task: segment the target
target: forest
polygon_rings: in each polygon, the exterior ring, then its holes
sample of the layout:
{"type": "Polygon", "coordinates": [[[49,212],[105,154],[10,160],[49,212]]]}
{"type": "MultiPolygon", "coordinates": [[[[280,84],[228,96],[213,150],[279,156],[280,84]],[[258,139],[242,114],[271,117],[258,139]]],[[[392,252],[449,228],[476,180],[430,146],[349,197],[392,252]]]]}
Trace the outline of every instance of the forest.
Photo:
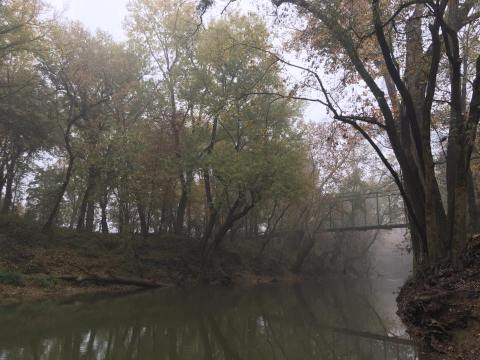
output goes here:
{"type": "MultiPolygon", "coordinates": [[[[263,0],[130,0],[123,23],[124,41],[65,16],[47,0],[0,0],[0,248],[0,296],[9,304],[67,294],[123,292],[129,289],[315,281],[321,284],[322,275],[373,279],[381,262],[388,270],[397,269],[396,254],[409,264],[401,276],[403,286],[398,297],[398,313],[413,340],[420,343],[426,359],[462,354],[464,359],[480,359],[480,346],[475,339],[476,323],[471,320],[480,315],[480,197],[480,169],[477,133],[480,116],[480,2],[476,0],[263,0]],[[459,328],[469,330],[458,338],[459,328]]],[[[238,358],[212,328],[224,357],[209,350],[204,359],[238,358]]]]}
{"type": "Polygon", "coordinates": [[[133,2],[126,25],[129,37],[125,44],[116,43],[105,33],[91,34],[78,23],[36,22],[41,13],[41,5],[23,3],[20,11],[12,7],[12,16],[21,11],[25,26],[6,32],[4,42],[20,42],[4,56],[5,87],[5,120],[2,124],[2,214],[14,214],[40,226],[45,235],[59,228],[88,232],[152,235],[172,234],[199,239],[205,251],[219,248],[227,234],[246,237],[265,235],[279,229],[315,231],[324,220],[321,197],[348,190],[366,190],[391,186],[389,179],[374,180],[366,175],[368,166],[379,166],[362,154],[364,147],[355,133],[342,124],[305,122],[302,118],[302,105],[288,86],[280,60],[270,50],[269,30],[259,17],[234,14],[226,19],[214,20],[205,28],[199,28],[199,16],[194,3],[179,4],[172,2],[133,2]]]}

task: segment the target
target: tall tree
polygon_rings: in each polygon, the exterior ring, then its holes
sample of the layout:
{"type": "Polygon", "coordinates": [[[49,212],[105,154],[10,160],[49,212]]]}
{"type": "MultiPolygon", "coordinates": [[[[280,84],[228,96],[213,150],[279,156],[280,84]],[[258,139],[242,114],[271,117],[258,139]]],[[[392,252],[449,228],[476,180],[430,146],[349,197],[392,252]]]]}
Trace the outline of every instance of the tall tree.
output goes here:
{"type": "Polygon", "coordinates": [[[43,150],[49,149],[57,141],[53,125],[48,116],[48,85],[36,68],[36,61],[33,55],[27,52],[16,52],[4,57],[0,70],[0,137],[2,145],[0,156],[0,193],[5,190],[1,212],[6,213],[12,210],[13,205],[14,180],[22,164],[27,165],[43,150]]]}
{"type": "Polygon", "coordinates": [[[282,92],[283,85],[276,59],[258,49],[268,45],[268,32],[263,22],[256,17],[232,16],[228,20],[212,22],[200,36],[197,67],[198,75],[197,84],[205,95],[200,100],[204,104],[202,120],[208,124],[209,134],[201,151],[202,170],[207,208],[206,228],[204,235],[204,249],[210,242],[213,249],[219,247],[227,234],[239,220],[243,218],[267,196],[287,196],[301,191],[302,161],[305,157],[300,139],[293,126],[298,109],[295,103],[273,97],[266,101],[262,94],[272,89],[282,92]]]}
{"type": "MultiPolygon", "coordinates": [[[[313,68],[301,68],[316,81],[322,98],[316,100],[329,108],[335,119],[351,125],[367,139],[389,170],[401,192],[407,207],[411,225],[411,235],[417,274],[424,270],[434,269],[446,262],[461,266],[461,257],[466,240],[467,188],[467,177],[479,119],[480,73],[480,57],[476,57],[477,71],[471,79],[470,99],[467,106],[462,102],[462,78],[468,74],[462,73],[462,55],[459,40],[466,25],[478,22],[480,15],[479,2],[469,0],[461,1],[436,0],[424,1],[392,1],[382,2],[378,0],[353,2],[340,0],[317,1],[301,0],[273,0],[276,6],[293,5],[307,22],[307,27],[297,39],[311,51],[310,60],[334,71],[343,69],[348,71],[344,79],[350,84],[360,80],[368,92],[365,97],[365,106],[360,110],[339,105],[334,94],[328,89],[313,68]],[[434,153],[437,146],[432,139],[432,119],[436,111],[444,105],[449,110],[446,182],[447,186],[447,201],[443,203],[435,163],[434,153]],[[389,161],[369,129],[372,125],[387,136],[399,166],[389,161]]],[[[209,2],[203,2],[203,10],[209,2]]]]}
{"type": "Polygon", "coordinates": [[[185,215],[192,178],[191,170],[186,167],[184,156],[185,145],[183,141],[186,123],[193,105],[188,91],[185,87],[191,75],[189,68],[189,58],[193,49],[197,32],[197,25],[194,2],[190,1],[175,1],[171,0],[158,2],[143,0],[136,0],[129,4],[130,17],[128,23],[129,32],[131,39],[150,61],[152,71],[150,75],[157,79],[158,96],[163,98],[167,105],[162,114],[168,121],[174,142],[177,162],[180,191],[176,214],[175,231],[178,235],[183,232],[185,215]]]}
{"type": "Polygon", "coordinates": [[[48,232],[53,225],[73,173],[75,161],[79,155],[78,140],[83,126],[89,124],[90,120],[95,117],[100,107],[111,99],[113,88],[111,73],[108,63],[109,53],[101,38],[97,39],[77,24],[71,24],[69,28],[56,26],[51,29],[48,46],[42,54],[41,65],[42,70],[52,85],[52,98],[55,104],[55,112],[52,114],[63,134],[63,148],[66,153],[66,170],[64,180],[58,191],[56,198],[52,201],[52,207],[48,218],[43,228],[43,232],[48,232]]]}

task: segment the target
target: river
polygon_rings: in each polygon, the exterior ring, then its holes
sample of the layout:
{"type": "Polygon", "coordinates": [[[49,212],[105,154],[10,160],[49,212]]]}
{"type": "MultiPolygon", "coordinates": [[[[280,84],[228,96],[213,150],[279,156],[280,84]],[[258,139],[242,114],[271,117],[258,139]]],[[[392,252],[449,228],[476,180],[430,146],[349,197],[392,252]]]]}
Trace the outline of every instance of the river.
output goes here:
{"type": "Polygon", "coordinates": [[[396,314],[396,293],[409,274],[412,259],[398,248],[402,238],[402,233],[384,232],[372,250],[373,266],[369,279],[323,278],[314,283],[293,286],[275,285],[247,288],[228,288],[172,289],[144,292],[121,296],[90,296],[58,301],[48,301],[14,306],[0,307],[0,360],[169,360],[208,360],[212,359],[239,360],[404,360],[417,358],[415,347],[406,334],[403,326],[396,314]]]}
{"type": "Polygon", "coordinates": [[[96,359],[128,360],[170,359],[238,359],[255,360],[294,359],[389,359],[416,359],[414,346],[405,335],[403,327],[395,314],[394,291],[401,283],[384,279],[366,281],[338,279],[325,279],[318,283],[299,286],[271,286],[243,289],[208,288],[191,290],[174,289],[140,293],[124,296],[100,296],[71,299],[67,301],[49,301],[32,304],[0,308],[0,360],[35,359],[55,360],[96,359]]]}

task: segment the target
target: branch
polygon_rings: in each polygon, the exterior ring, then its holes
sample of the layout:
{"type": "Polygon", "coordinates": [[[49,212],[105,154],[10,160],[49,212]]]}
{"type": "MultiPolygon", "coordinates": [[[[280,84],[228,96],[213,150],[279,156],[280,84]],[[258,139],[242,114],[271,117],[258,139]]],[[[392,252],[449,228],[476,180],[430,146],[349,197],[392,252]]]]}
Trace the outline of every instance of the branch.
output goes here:
{"type": "Polygon", "coordinates": [[[359,121],[371,124],[383,128],[381,129],[386,129],[386,126],[378,121],[375,117],[362,116],[350,115],[345,116],[343,115],[336,115],[334,118],[340,121],[349,120],[359,121]]]}
{"type": "Polygon", "coordinates": [[[434,97],[436,89],[437,78],[441,56],[441,41],[440,36],[438,32],[440,27],[438,20],[435,20],[434,24],[430,28],[432,38],[431,59],[430,69],[428,79],[425,98],[425,103],[423,117],[424,115],[424,132],[430,131],[431,121],[431,114],[432,106],[434,101],[434,97]]]}
{"type": "MultiPolygon", "coordinates": [[[[288,66],[304,71],[314,76],[320,87],[321,91],[325,98],[325,101],[321,103],[329,108],[333,109],[333,105],[324,86],[323,82],[318,74],[314,71],[308,68],[290,62],[285,60],[273,52],[269,50],[251,45],[242,43],[239,43],[239,45],[262,51],[274,57],[277,61],[282,63],[288,66]]],[[[319,102],[322,100],[316,99],[315,102],[319,102]]]]}
{"type": "MultiPolygon", "coordinates": [[[[332,105],[321,100],[316,98],[310,98],[306,97],[289,95],[285,95],[280,93],[270,92],[252,92],[243,95],[245,96],[256,95],[261,95],[276,96],[281,99],[288,99],[305,101],[312,102],[316,102],[321,104],[325,106],[329,109],[333,111],[333,107],[332,105]]],[[[386,126],[378,121],[375,117],[364,116],[354,115],[341,115],[334,111],[334,118],[341,121],[344,119],[349,119],[357,121],[365,122],[379,127],[386,130],[386,126]]]]}
{"type": "Polygon", "coordinates": [[[474,13],[466,18],[463,22],[462,25],[462,27],[470,24],[480,19],[480,11],[479,11],[475,13],[474,13]]]}
{"type": "MultiPolygon", "coordinates": [[[[404,10],[408,7],[419,4],[424,4],[428,3],[428,0],[412,0],[405,3],[401,4],[388,20],[382,23],[382,28],[384,28],[395,20],[396,17],[404,10]]],[[[376,34],[376,30],[374,30],[361,37],[360,39],[364,39],[371,36],[376,34]]]]}
{"type": "Polygon", "coordinates": [[[231,4],[237,0],[229,0],[228,2],[222,10],[221,13],[222,16],[224,13],[231,4]]]}
{"type": "Polygon", "coordinates": [[[270,92],[251,92],[249,93],[243,94],[242,97],[247,97],[253,95],[261,95],[272,96],[276,96],[281,99],[302,100],[300,101],[316,102],[328,107],[330,106],[325,102],[319,99],[315,98],[311,98],[299,96],[280,94],[282,93],[270,92]]]}

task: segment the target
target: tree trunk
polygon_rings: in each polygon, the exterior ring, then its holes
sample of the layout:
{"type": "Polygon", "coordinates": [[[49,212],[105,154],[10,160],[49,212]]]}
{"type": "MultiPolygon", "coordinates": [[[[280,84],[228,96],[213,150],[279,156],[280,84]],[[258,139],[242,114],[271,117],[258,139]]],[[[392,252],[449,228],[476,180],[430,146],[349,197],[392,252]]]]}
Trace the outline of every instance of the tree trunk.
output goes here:
{"type": "Polygon", "coordinates": [[[97,174],[97,169],[93,166],[89,166],[88,173],[87,186],[83,196],[82,201],[79,212],[79,216],[77,224],[77,230],[80,231],[84,230],[92,231],[93,226],[94,208],[92,199],[94,192],[96,182],[97,174]]]}
{"type": "Polygon", "coordinates": [[[187,206],[186,213],[187,232],[187,236],[190,237],[191,237],[192,233],[192,209],[191,202],[189,202],[187,206]]]}
{"type": "Polygon", "coordinates": [[[158,229],[158,233],[159,235],[163,233],[164,233],[166,227],[167,215],[167,210],[165,205],[165,201],[163,201],[161,210],[159,227],[158,229]]]}
{"type": "Polygon", "coordinates": [[[122,233],[129,233],[132,231],[131,226],[130,211],[130,207],[128,203],[122,200],[120,200],[119,205],[119,231],[122,233]]]}
{"type": "Polygon", "coordinates": [[[0,166],[0,202],[1,202],[3,194],[3,189],[5,185],[6,178],[5,173],[5,166],[6,164],[3,160],[2,163],[0,166]]]}
{"type": "Polygon", "coordinates": [[[213,249],[215,250],[219,248],[227,233],[233,226],[236,222],[244,217],[248,214],[250,210],[254,208],[254,203],[253,199],[249,205],[243,205],[243,209],[239,212],[237,211],[242,205],[245,199],[245,194],[240,194],[235,202],[229,210],[228,214],[225,220],[216,233],[213,242],[213,249]]]}
{"type": "Polygon", "coordinates": [[[315,244],[315,242],[313,236],[306,235],[304,231],[300,231],[301,237],[301,239],[299,239],[301,246],[296,258],[294,265],[292,267],[292,272],[297,273],[301,272],[304,263],[307,258],[311,252],[315,244]],[[307,242],[304,244],[305,240],[307,242]]]}
{"type": "Polygon", "coordinates": [[[104,234],[108,234],[109,232],[109,230],[107,218],[107,201],[108,200],[104,199],[100,201],[101,215],[101,232],[104,234]]]}
{"type": "MultiPolygon", "coordinates": [[[[85,190],[82,200],[78,213],[78,218],[76,227],[77,231],[82,231],[84,228],[86,215],[87,207],[87,199],[86,197],[87,193],[85,190]]],[[[88,186],[87,189],[88,191],[88,186]]]]}
{"type": "MultiPolygon", "coordinates": [[[[452,29],[450,33],[444,35],[445,41],[449,44],[447,50],[449,54],[450,70],[450,89],[451,93],[449,131],[447,154],[447,183],[448,205],[449,247],[451,251],[451,260],[458,267],[462,266],[461,256],[462,256],[466,241],[467,213],[467,172],[469,169],[469,158],[470,154],[467,154],[466,121],[462,104],[462,76],[461,69],[462,63],[459,52],[458,35],[456,31],[452,29]]],[[[449,9],[450,20],[453,25],[458,20],[456,11],[458,10],[455,5],[449,9]]]]}
{"type": "Polygon", "coordinates": [[[87,205],[86,217],[85,222],[85,230],[88,232],[93,232],[95,229],[95,202],[92,200],[90,200],[87,205]]]}
{"type": "Polygon", "coordinates": [[[65,177],[64,181],[60,188],[56,198],[51,212],[42,230],[43,233],[48,233],[51,229],[58,214],[61,202],[68,186],[72,175],[74,162],[75,157],[71,155],[69,160],[65,177]]]}
{"type": "Polygon", "coordinates": [[[188,204],[188,200],[190,189],[192,179],[190,174],[186,175],[182,173],[180,176],[181,194],[177,209],[177,214],[174,227],[174,234],[181,235],[184,231],[184,227],[186,211],[188,204]]]}
{"type": "Polygon", "coordinates": [[[120,234],[123,234],[125,230],[124,221],[123,210],[123,206],[121,202],[119,200],[118,209],[118,219],[117,217],[118,225],[118,230],[120,234]]]}
{"type": "Polygon", "coordinates": [[[475,234],[480,231],[480,212],[478,207],[477,194],[475,183],[475,178],[474,180],[472,172],[473,171],[469,170],[468,175],[468,203],[469,223],[469,227],[471,232],[475,234]]]}
{"type": "Polygon", "coordinates": [[[12,204],[13,194],[13,184],[15,176],[16,158],[18,157],[16,156],[12,158],[7,166],[6,179],[5,195],[2,208],[2,213],[5,214],[9,212],[11,208],[12,204]]]}
{"type": "Polygon", "coordinates": [[[214,207],[211,185],[209,170],[204,170],[204,183],[206,198],[206,220],[205,231],[203,235],[203,240],[202,251],[203,253],[207,250],[208,244],[215,227],[217,220],[218,214],[218,210],[214,207]]]}
{"type": "Polygon", "coordinates": [[[147,236],[149,231],[146,217],[144,205],[139,202],[137,204],[137,209],[139,217],[140,223],[140,227],[142,236],[146,237],[147,236]]]}
{"type": "Polygon", "coordinates": [[[469,107],[469,111],[467,119],[466,134],[466,144],[467,162],[469,182],[469,186],[471,194],[470,199],[470,206],[472,227],[475,232],[480,231],[480,216],[477,203],[475,182],[470,170],[471,158],[472,154],[475,147],[477,135],[477,129],[480,118],[480,56],[478,56],[476,63],[476,74],[472,88],[473,89],[472,96],[469,107]]]}
{"type": "Polygon", "coordinates": [[[78,216],[79,207],[77,203],[79,199],[80,198],[74,197],[74,199],[72,202],[72,210],[69,221],[69,229],[71,230],[75,229],[75,227],[78,216]]]}

